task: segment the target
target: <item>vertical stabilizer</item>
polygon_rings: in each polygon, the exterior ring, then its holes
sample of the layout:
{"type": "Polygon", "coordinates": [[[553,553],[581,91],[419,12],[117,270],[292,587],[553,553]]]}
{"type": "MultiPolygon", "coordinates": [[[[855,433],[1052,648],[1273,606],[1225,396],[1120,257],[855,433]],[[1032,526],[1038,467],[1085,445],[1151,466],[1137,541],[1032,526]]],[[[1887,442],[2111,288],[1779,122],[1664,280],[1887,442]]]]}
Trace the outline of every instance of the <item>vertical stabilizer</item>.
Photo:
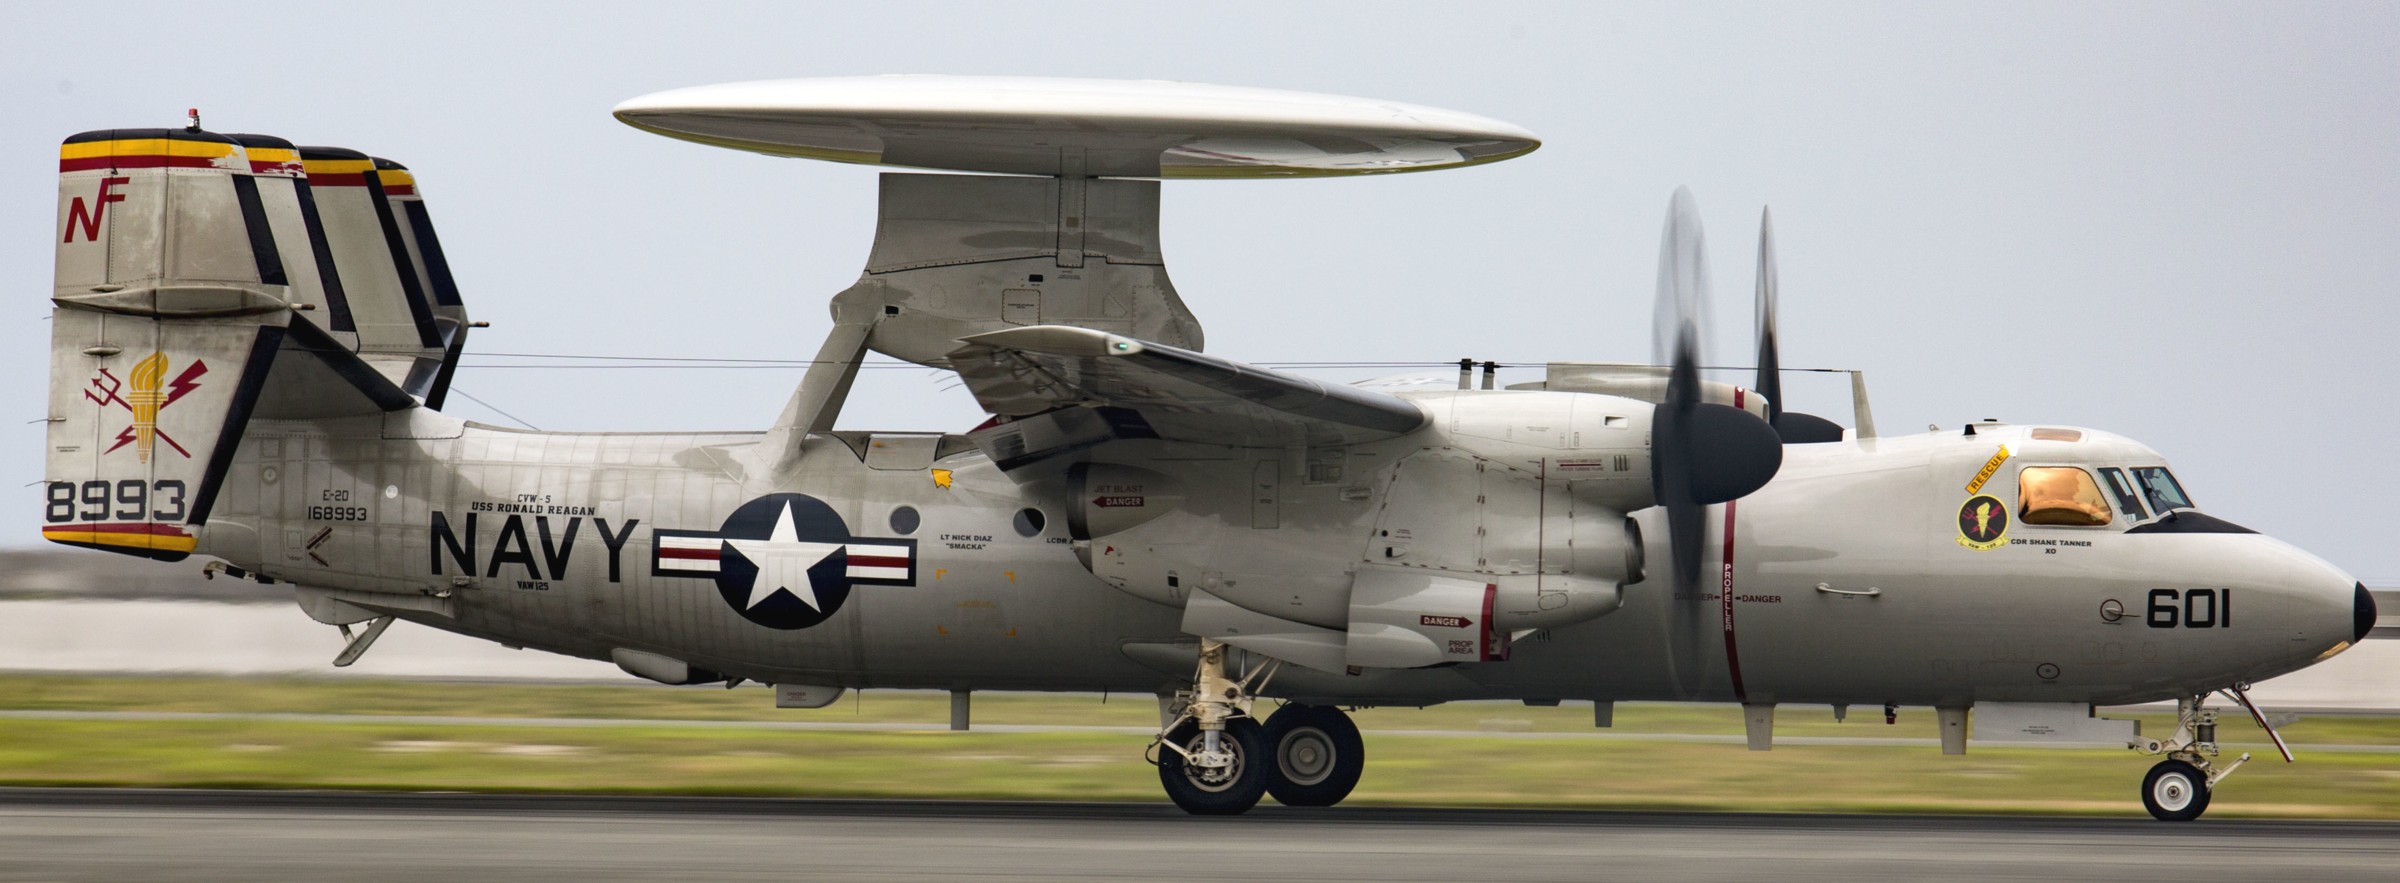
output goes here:
{"type": "MultiPolygon", "coordinates": [[[[175,561],[193,552],[283,336],[294,266],[279,245],[261,185],[276,172],[255,170],[250,152],[232,138],[193,129],[126,129],[89,132],[69,138],[61,147],[52,343],[43,536],[52,541],[175,561]]],[[[272,167],[283,161],[268,147],[257,160],[272,167]]]]}
{"type": "Polygon", "coordinates": [[[298,150],[289,140],[269,135],[233,134],[226,136],[244,147],[254,177],[252,185],[268,221],[268,229],[285,269],[293,308],[347,351],[357,350],[357,332],[321,217],[298,150]]]}
{"type": "MultiPolygon", "coordinates": [[[[355,326],[358,356],[402,390],[422,398],[430,391],[448,349],[437,322],[426,280],[416,268],[405,229],[406,222],[388,197],[384,171],[368,155],[345,148],[302,146],[299,151],[355,326]]],[[[413,191],[415,181],[401,168],[392,176],[413,191]]]]}
{"type": "Polygon", "coordinates": [[[387,159],[373,158],[384,196],[397,224],[400,240],[408,258],[409,269],[416,276],[419,290],[445,347],[438,369],[425,388],[408,390],[424,399],[426,406],[440,410],[463,349],[469,325],[466,309],[435,230],[415,176],[403,165],[387,159]]]}

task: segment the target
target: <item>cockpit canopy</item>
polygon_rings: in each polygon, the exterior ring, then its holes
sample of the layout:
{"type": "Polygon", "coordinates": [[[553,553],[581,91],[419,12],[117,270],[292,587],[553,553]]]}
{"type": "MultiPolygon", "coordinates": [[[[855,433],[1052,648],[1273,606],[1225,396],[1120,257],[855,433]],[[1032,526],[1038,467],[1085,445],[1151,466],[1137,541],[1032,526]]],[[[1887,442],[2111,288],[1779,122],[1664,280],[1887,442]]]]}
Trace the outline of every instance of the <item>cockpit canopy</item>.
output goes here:
{"type": "Polygon", "coordinates": [[[2130,524],[2194,507],[2173,475],[2165,466],[2097,466],[2033,465],[2019,470],[2018,522],[2029,525],[2105,526],[2120,514],[2130,524]]]}

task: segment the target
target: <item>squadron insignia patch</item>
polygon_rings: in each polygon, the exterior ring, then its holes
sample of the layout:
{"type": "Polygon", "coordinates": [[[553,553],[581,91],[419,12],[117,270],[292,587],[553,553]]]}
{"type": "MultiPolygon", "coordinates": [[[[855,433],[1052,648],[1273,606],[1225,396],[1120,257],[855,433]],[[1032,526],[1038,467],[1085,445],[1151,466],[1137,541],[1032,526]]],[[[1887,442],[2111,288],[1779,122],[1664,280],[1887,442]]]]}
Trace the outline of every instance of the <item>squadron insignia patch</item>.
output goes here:
{"type": "Polygon", "coordinates": [[[113,444],[101,453],[112,453],[130,443],[134,443],[139,463],[150,463],[156,442],[162,442],[187,460],[192,454],[157,425],[159,412],[200,386],[197,378],[209,371],[204,362],[196,359],[171,381],[165,380],[171,361],[161,350],[137,362],[126,379],[121,380],[104,367],[81,394],[104,410],[112,403],[130,412],[132,422],[118,433],[113,444]]]}
{"type": "Polygon", "coordinates": [[[2009,523],[2009,514],[2006,505],[1992,495],[1975,495],[1964,502],[1958,511],[1959,545],[1978,551],[1987,551],[2005,544],[2005,533],[2009,523]]]}

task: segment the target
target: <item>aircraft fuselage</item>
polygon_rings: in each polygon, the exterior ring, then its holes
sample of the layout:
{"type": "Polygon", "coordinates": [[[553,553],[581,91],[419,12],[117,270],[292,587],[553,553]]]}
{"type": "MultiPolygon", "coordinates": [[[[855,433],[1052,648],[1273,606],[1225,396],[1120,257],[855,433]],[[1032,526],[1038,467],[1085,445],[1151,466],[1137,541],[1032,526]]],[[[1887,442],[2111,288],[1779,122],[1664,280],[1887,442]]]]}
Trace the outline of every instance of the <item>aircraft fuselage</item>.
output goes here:
{"type": "MultiPolygon", "coordinates": [[[[1148,691],[1170,687],[1192,659],[1183,593],[1202,587],[1246,608],[1335,629],[1352,571],[1416,567],[1573,579],[1625,518],[1591,502],[1647,475],[1646,462],[1589,463],[1594,446],[1574,437],[1545,452],[1540,430],[1495,440],[1440,418],[1416,435],[1329,452],[1121,441],[1092,454],[1174,473],[1172,510],[1112,534],[1084,540],[1110,506],[1158,504],[1069,480],[1007,475],[962,437],[863,433],[819,434],[783,487],[760,487],[742,456],[754,434],[543,434],[481,426],[420,410],[352,421],[256,422],[243,442],[200,551],[303,589],[303,606],[341,600],[476,637],[596,659],[629,649],[752,680],[840,687],[1148,691]],[[1389,505],[1428,464],[1484,478],[1443,513],[1389,505]],[[1491,475],[1520,470],[1533,497],[1512,500],[1491,475]]],[[[2021,428],[1987,427],[1979,437],[1948,433],[1791,447],[1781,474],[1760,493],[1709,511],[1707,592],[1673,599],[1654,567],[1622,588],[1621,607],[1568,626],[1516,630],[1493,660],[1397,670],[1286,666],[1265,692],[1358,703],[1416,703],[1478,698],[1941,704],[1981,701],[2134,702],[2177,697],[2294,670],[2352,641],[2351,586],[2334,568],[2263,535],[2220,532],[2129,532],[2123,516],[2106,526],[2009,525],[1980,543],[1959,520],[1966,488],[2003,444],[2012,452],[1978,489],[2015,507],[2015,470],[2030,464],[2159,465],[2157,455],[2121,438],[2086,432],[2074,442],[2028,440],[2021,428]]],[[[1634,560],[1663,561],[1665,531],[1646,510],[1634,560]]],[[[1571,394],[1457,392],[1492,403],[1571,394]]],[[[1453,396],[1417,397],[1438,416],[1453,396]]]]}

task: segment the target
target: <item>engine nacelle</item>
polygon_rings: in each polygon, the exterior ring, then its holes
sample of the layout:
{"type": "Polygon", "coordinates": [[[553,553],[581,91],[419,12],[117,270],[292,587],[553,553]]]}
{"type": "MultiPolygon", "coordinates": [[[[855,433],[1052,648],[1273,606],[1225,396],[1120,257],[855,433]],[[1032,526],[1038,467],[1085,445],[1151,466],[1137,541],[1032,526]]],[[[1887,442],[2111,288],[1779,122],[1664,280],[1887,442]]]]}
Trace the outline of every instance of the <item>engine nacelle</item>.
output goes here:
{"type": "Polygon", "coordinates": [[[1179,451],[1134,465],[1098,462],[1073,467],[1069,527],[1080,559],[1102,581],[1137,597],[1186,610],[1186,631],[1307,665],[1409,667],[1504,658],[1510,636],[1591,620],[1621,606],[1621,586],[1643,579],[1640,529],[1624,513],[1650,504],[1652,480],[1648,441],[1653,405],[1589,393],[1479,393],[1412,396],[1436,420],[1427,433],[1383,444],[1241,453],[1179,451]]]}
{"type": "Polygon", "coordinates": [[[1072,467],[1069,474],[1077,495],[1074,505],[1069,508],[1069,533],[1073,540],[1088,540],[1120,533],[1148,522],[1177,509],[1183,504],[1184,494],[1181,483],[1168,476],[1143,468],[1111,463],[1083,463],[1072,467]]]}
{"type": "Polygon", "coordinates": [[[1655,406],[1635,399],[1599,394],[1526,391],[1460,393],[1438,402],[1430,396],[1416,397],[1420,404],[1440,416],[1452,444],[1497,462],[1507,463],[1547,482],[1566,484],[1578,498],[1625,513],[1653,505],[1651,438],[1655,406]]]}
{"type": "Polygon", "coordinates": [[[1068,510],[1068,531],[1079,561],[1098,578],[1121,591],[1170,607],[1182,607],[1189,595],[1184,580],[1200,577],[1216,537],[1208,528],[1211,520],[1177,513],[1186,504],[1181,481],[1147,469],[1111,463],[1086,463],[1073,466],[1070,475],[1074,498],[1068,510]],[[1120,536],[1174,514],[1169,523],[1138,532],[1130,542],[1120,536]]]}

